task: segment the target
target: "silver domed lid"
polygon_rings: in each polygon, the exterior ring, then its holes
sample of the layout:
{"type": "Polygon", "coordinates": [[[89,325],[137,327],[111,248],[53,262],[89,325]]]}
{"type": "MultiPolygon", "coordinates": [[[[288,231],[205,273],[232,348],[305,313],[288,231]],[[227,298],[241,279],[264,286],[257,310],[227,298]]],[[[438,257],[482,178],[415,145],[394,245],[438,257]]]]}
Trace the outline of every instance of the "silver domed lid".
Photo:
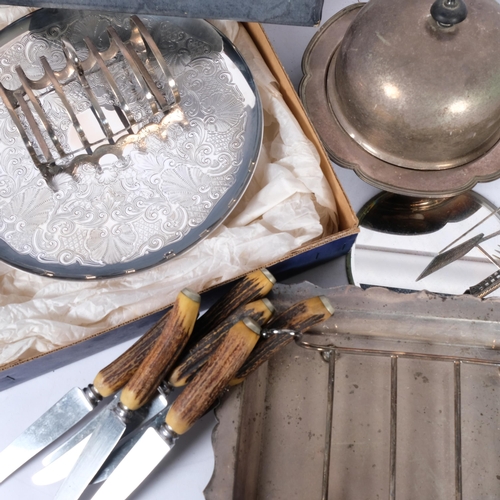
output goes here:
{"type": "Polygon", "coordinates": [[[466,17],[453,24],[439,17],[439,9],[448,8],[452,11],[463,6],[462,0],[438,0],[438,13],[431,14],[432,0],[370,0],[357,15],[347,31],[331,65],[327,80],[327,92],[332,110],[345,131],[368,152],[386,162],[411,169],[436,170],[451,168],[468,163],[486,153],[500,138],[500,68],[498,52],[500,45],[500,5],[494,0],[466,0],[466,17]]]}

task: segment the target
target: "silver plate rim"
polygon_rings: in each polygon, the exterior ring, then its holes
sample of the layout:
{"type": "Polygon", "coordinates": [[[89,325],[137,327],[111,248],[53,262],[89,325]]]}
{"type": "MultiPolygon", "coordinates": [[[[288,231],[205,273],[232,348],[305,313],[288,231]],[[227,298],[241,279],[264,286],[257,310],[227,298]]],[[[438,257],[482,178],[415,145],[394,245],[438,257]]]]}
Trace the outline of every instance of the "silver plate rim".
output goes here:
{"type": "MultiPolygon", "coordinates": [[[[254,174],[261,150],[263,133],[263,113],[262,104],[256,83],[246,62],[232,42],[219,30],[207,21],[199,19],[192,19],[187,22],[198,22],[206,31],[207,27],[222,38],[222,53],[226,54],[246,81],[255,96],[255,105],[252,110],[255,129],[253,132],[249,147],[249,159],[239,167],[238,174],[244,172],[243,179],[233,184],[221,198],[204,222],[188,234],[189,238],[182,238],[180,242],[175,242],[144,256],[140,256],[126,263],[106,264],[101,267],[77,264],[43,263],[30,256],[21,254],[7,244],[4,240],[0,238],[0,261],[14,268],[48,278],[73,281],[93,281],[122,277],[153,268],[187,252],[215,231],[231,213],[243,195],[254,174]]],[[[12,23],[0,31],[0,49],[15,38],[30,31],[30,26],[34,25],[40,29],[45,16],[49,21],[44,25],[45,29],[56,22],[72,20],[76,18],[84,19],[92,13],[112,17],[119,14],[114,12],[88,11],[43,8],[32,12],[12,23]]],[[[182,25],[187,20],[150,14],[140,15],[141,19],[148,19],[178,22],[182,25]]]]}

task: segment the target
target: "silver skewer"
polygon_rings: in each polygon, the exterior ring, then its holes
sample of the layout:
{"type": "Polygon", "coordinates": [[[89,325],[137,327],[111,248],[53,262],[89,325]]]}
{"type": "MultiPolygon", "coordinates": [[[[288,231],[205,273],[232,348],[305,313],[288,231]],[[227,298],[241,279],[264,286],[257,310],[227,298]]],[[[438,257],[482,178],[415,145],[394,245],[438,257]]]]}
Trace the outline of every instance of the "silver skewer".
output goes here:
{"type": "Polygon", "coordinates": [[[499,207],[493,212],[492,212],[485,217],[480,221],[449,244],[441,250],[440,250],[439,254],[443,253],[445,251],[448,249],[461,239],[467,235],[476,228],[484,222],[494,215],[499,213],[500,209],[500,207],[499,207]]]}
{"type": "Polygon", "coordinates": [[[479,250],[487,257],[489,261],[495,265],[499,270],[500,268],[500,266],[496,258],[491,255],[482,247],[478,244],[477,246],[478,250],[479,250]]]}

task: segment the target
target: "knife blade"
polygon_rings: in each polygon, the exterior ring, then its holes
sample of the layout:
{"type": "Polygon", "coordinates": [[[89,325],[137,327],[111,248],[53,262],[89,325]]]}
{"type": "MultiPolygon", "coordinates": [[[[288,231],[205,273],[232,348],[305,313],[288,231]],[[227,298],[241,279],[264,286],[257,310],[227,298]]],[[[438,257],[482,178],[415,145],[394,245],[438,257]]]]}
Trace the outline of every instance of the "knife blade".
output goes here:
{"type": "Polygon", "coordinates": [[[248,317],[233,326],[212,356],[171,406],[164,421],[155,427],[148,428],[133,448],[122,461],[113,474],[104,484],[93,498],[121,500],[126,498],[134,491],[169,452],[173,447],[178,437],[188,431],[200,417],[204,415],[237,372],[257,342],[260,334],[260,326],[248,317]]]}
{"type": "MultiPolygon", "coordinates": [[[[176,385],[171,383],[172,376],[166,387],[175,388],[185,384],[204,364],[210,355],[218,346],[225,335],[233,325],[245,317],[249,317],[261,325],[265,324],[271,318],[275,311],[274,307],[268,299],[263,298],[242,306],[231,315],[218,327],[207,335],[190,351],[184,357],[182,361],[174,371],[182,374],[183,381],[176,381],[176,385]]],[[[99,422],[102,414],[90,421],[57,449],[43,460],[45,467],[31,478],[37,484],[51,484],[65,478],[83,450],[81,443],[82,440],[88,441],[89,437],[95,429],[99,422]]],[[[143,423],[148,421],[167,405],[166,392],[170,389],[165,388],[156,395],[148,406],[146,416],[128,423],[124,436],[143,423]]]]}
{"type": "MultiPolygon", "coordinates": [[[[266,327],[266,332],[277,330],[294,330],[304,332],[313,326],[326,320],[334,313],[334,309],[329,300],[324,296],[316,296],[301,301],[291,306],[282,313],[266,327]]],[[[236,385],[267,361],[280,349],[289,343],[293,337],[287,332],[283,334],[271,335],[267,337],[261,336],[255,348],[228,385],[236,385]]],[[[169,408],[163,408],[150,424],[145,424],[121,443],[113,452],[94,479],[92,483],[98,483],[107,480],[123,459],[150,427],[159,428],[164,420],[169,408]]]]}
{"type": "Polygon", "coordinates": [[[182,350],[193,330],[200,304],[200,296],[187,288],[179,293],[162,331],[158,338],[140,365],[136,372],[123,389],[118,403],[112,407],[106,409],[100,422],[71,472],[63,483],[56,496],[60,500],[78,499],[86,487],[113,449],[125,431],[131,413],[147,403],[158,387],[166,372],[170,369],[182,350]]]}
{"type": "MultiPolygon", "coordinates": [[[[92,419],[61,446],[56,450],[62,453],[57,459],[47,465],[32,476],[32,482],[37,485],[49,485],[60,481],[67,477],[100,421],[100,414],[92,419]]],[[[141,425],[149,423],[162,410],[168,406],[168,394],[165,392],[159,392],[150,402],[142,407],[133,414],[133,418],[129,421],[125,432],[123,436],[124,437],[141,425]]],[[[112,406],[118,402],[121,394],[121,390],[109,404],[112,406]]]]}
{"type": "Polygon", "coordinates": [[[167,312],[158,323],[119,357],[100,371],[96,376],[93,382],[83,389],[76,387],[72,389],[32,424],[9,445],[0,452],[0,483],[2,482],[34,456],[61,436],[75,425],[96,408],[103,398],[111,395],[126,384],[135,371],[153,343],[161,332],[169,313],[167,312]]]}

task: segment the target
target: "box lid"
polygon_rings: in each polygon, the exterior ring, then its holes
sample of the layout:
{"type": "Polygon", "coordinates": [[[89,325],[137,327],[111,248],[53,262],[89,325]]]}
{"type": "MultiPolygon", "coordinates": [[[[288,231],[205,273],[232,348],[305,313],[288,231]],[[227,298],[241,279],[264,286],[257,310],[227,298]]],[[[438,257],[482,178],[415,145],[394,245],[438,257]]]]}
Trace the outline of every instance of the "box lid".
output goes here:
{"type": "Polygon", "coordinates": [[[188,17],[210,19],[228,19],[240,21],[253,21],[265,23],[308,26],[314,26],[320,23],[323,4],[323,0],[288,0],[284,2],[280,0],[253,0],[249,2],[244,2],[233,0],[168,0],[148,0],[148,2],[138,2],[131,0],[124,0],[120,2],[113,0],[66,0],[62,1],[54,0],[7,0],[2,4],[20,6],[53,8],[58,7],[68,9],[113,11],[139,14],[164,15],[179,17],[188,17]]]}

